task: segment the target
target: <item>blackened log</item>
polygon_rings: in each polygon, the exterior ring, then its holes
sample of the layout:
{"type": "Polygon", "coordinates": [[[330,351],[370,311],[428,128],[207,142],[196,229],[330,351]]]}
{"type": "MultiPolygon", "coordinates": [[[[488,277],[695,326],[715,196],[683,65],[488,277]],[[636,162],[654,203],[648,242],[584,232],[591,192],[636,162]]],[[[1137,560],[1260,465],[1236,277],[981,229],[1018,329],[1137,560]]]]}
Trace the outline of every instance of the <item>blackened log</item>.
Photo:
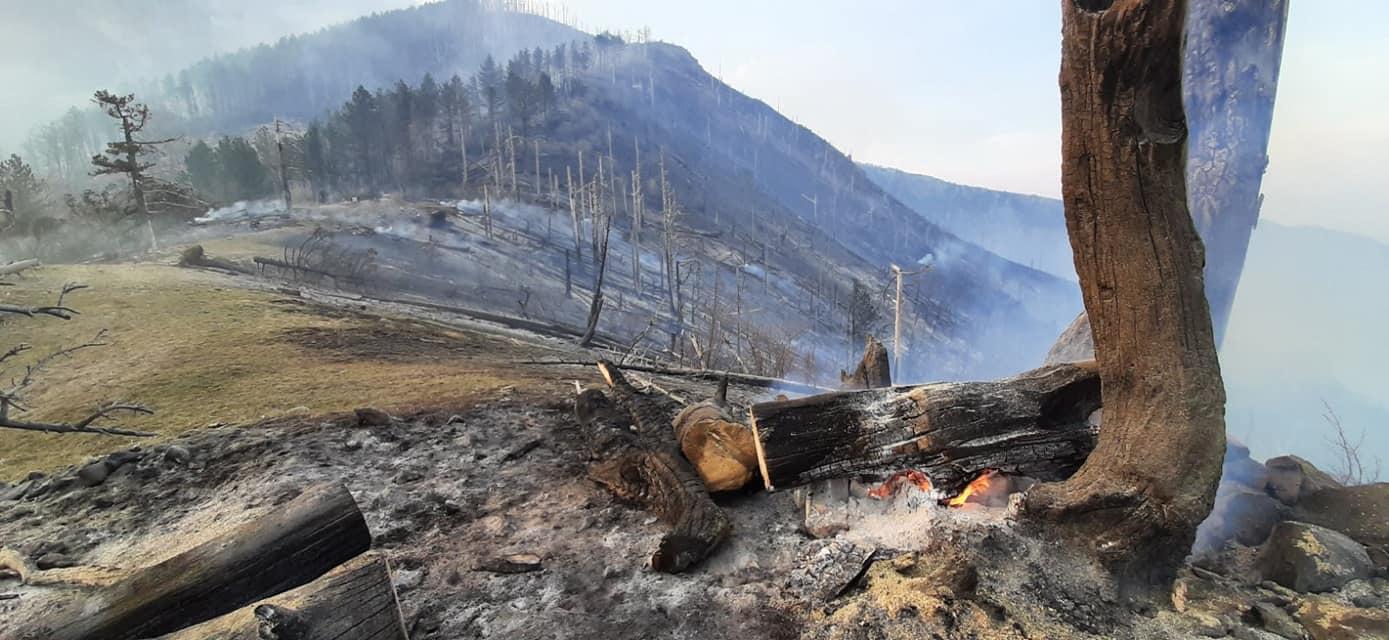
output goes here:
{"type": "Polygon", "coordinates": [[[369,550],[371,542],[370,532],[351,494],[339,484],[320,484],[308,488],[294,500],[227,533],[155,565],[134,571],[130,577],[114,585],[73,599],[64,609],[39,622],[29,637],[53,640],[132,640],[159,636],[217,617],[267,597],[309,583],[340,564],[369,550]]]}
{"type": "Polygon", "coordinates": [[[269,637],[285,640],[407,640],[406,633],[387,559],[374,552],[369,552],[333,570],[311,583],[207,622],[165,636],[159,640],[258,640],[269,637]]]}
{"type": "Polygon", "coordinates": [[[601,361],[597,365],[612,398],[593,388],[582,391],[576,403],[576,416],[589,430],[590,443],[598,459],[589,467],[589,477],[620,498],[633,502],[671,527],[650,560],[654,570],[669,573],[680,572],[709,557],[731,532],[731,524],[726,515],[711,499],[700,477],[682,455],[677,445],[672,422],[681,405],[666,395],[640,393],[613,364],[601,361]]]}
{"type": "Polygon", "coordinates": [[[995,469],[1043,480],[1063,479],[1076,470],[1094,447],[1096,432],[1087,419],[1100,405],[1100,383],[1093,362],[1042,368],[999,381],[941,383],[873,390],[847,391],[754,405],[750,410],[760,468],[768,490],[787,488],[822,479],[916,468],[926,473],[936,487],[948,491],[957,490],[984,469],[995,469]]]}

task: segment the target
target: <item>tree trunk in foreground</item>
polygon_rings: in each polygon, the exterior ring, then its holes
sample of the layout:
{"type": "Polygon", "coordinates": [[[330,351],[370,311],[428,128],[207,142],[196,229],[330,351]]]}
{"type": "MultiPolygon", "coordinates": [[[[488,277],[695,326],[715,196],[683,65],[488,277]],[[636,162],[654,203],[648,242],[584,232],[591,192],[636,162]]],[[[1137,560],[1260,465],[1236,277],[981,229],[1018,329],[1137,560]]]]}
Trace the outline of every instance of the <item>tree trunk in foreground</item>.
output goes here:
{"type": "Polygon", "coordinates": [[[1102,387],[1104,422],[1095,451],[1076,474],[1062,483],[1040,485],[1025,494],[1023,515],[1060,525],[1084,541],[1121,576],[1165,579],[1190,549],[1196,528],[1211,510],[1225,444],[1224,393],[1203,282],[1203,247],[1186,205],[1185,164],[1186,132],[1181,87],[1184,0],[1063,0],[1063,41],[1060,80],[1063,120],[1063,191],[1066,220],[1085,305],[1092,326],[1102,387]]]}
{"type": "Polygon", "coordinates": [[[341,485],[324,484],[310,487],[288,504],[161,563],[133,572],[131,577],[107,589],[98,590],[85,597],[75,597],[65,609],[44,620],[29,634],[49,640],[133,640],[163,635],[214,618],[267,597],[310,582],[336,566],[370,549],[371,535],[351,494],[341,485]]]}
{"type": "Polygon", "coordinates": [[[672,528],[650,560],[654,569],[666,573],[678,573],[705,559],[726,539],[732,528],[726,515],[711,499],[700,477],[681,453],[672,425],[680,404],[669,397],[640,393],[613,364],[600,361],[598,367],[608,386],[611,398],[600,390],[591,388],[581,392],[576,400],[576,417],[588,430],[592,451],[597,459],[589,468],[589,477],[623,500],[631,501],[655,515],[672,528]]]}
{"type": "MultiPolygon", "coordinates": [[[[1194,0],[1186,22],[1183,95],[1190,131],[1186,167],[1189,206],[1198,232],[1206,246],[1205,286],[1217,345],[1222,343],[1249,245],[1262,206],[1261,181],[1268,162],[1267,150],[1287,21],[1288,0],[1194,0]]],[[[1045,364],[1093,359],[1094,351],[1084,313],[1058,340],[1045,364]]]]}
{"type": "Polygon", "coordinates": [[[986,469],[996,469],[1044,480],[1064,480],[1082,464],[1095,444],[1095,431],[1086,421],[1100,404],[1100,380],[1093,364],[1073,364],[1041,369],[999,381],[925,384],[913,387],[847,391],[754,405],[750,411],[759,465],[768,490],[783,489],[815,481],[869,472],[893,472],[909,467],[924,471],[937,488],[954,492],[986,469]]]}
{"type": "Polygon", "coordinates": [[[374,552],[369,552],[331,571],[314,582],[215,619],[161,638],[161,640],[258,640],[268,637],[289,640],[408,640],[386,558],[374,552]]]}

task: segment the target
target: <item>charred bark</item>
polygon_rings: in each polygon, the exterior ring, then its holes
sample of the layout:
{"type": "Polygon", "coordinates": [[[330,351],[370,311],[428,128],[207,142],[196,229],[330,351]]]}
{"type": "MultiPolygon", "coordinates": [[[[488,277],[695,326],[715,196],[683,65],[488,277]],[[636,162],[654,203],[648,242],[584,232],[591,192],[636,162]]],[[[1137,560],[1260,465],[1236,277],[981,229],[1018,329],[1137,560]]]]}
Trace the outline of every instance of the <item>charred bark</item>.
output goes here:
{"type": "Polygon", "coordinates": [[[987,468],[1049,480],[1063,480],[1078,468],[1094,445],[1096,435],[1087,418],[1100,406],[1100,384],[1095,367],[1088,364],[1044,368],[999,381],[925,384],[920,386],[841,392],[753,405],[751,415],[759,465],[768,490],[782,489],[820,480],[866,473],[884,473],[912,467],[925,472],[939,489],[955,491],[987,468]]]}
{"type": "Polygon", "coordinates": [[[275,638],[279,640],[406,640],[406,634],[387,559],[377,553],[369,552],[333,570],[311,583],[208,622],[165,636],[160,640],[259,640],[263,638],[275,638]]]}
{"type": "Polygon", "coordinates": [[[864,355],[852,374],[847,374],[841,370],[840,377],[843,390],[873,389],[891,386],[890,364],[888,352],[876,338],[871,335],[867,337],[864,355]]]}
{"type": "MultiPolygon", "coordinates": [[[[1221,344],[1229,318],[1252,232],[1256,227],[1262,203],[1261,181],[1268,162],[1267,151],[1287,21],[1288,0],[1198,0],[1192,3],[1187,17],[1183,72],[1184,103],[1190,128],[1186,165],[1187,201],[1198,232],[1206,246],[1205,285],[1217,345],[1221,344]]],[[[1045,362],[1051,364],[1095,358],[1089,327],[1082,314],[1058,340],[1045,362]]]]}
{"type": "Polygon", "coordinates": [[[155,565],[137,571],[119,583],[72,600],[64,609],[38,623],[27,636],[55,640],[136,640],[170,633],[224,614],[283,591],[309,583],[336,566],[369,550],[372,538],[351,494],[339,484],[314,485],[289,503],[227,533],[155,565]]]}
{"type": "Polygon", "coordinates": [[[1121,575],[1164,582],[1192,545],[1195,529],[1211,510],[1225,444],[1223,388],[1203,280],[1204,250],[1186,203],[1186,129],[1182,98],[1182,52],[1185,0],[1120,0],[1111,3],[1064,0],[1062,61],[1060,79],[1063,113],[1063,192],[1066,221],[1086,309],[1091,322],[1103,390],[1104,424],[1095,450],[1076,474],[1063,483],[1039,485],[1026,494],[1021,513],[1086,543],[1121,575]]]}
{"type": "Polygon", "coordinates": [[[610,363],[600,361],[598,367],[606,382],[611,397],[599,389],[590,388],[580,393],[576,403],[576,417],[589,430],[590,442],[598,459],[589,467],[589,476],[621,499],[630,501],[655,515],[672,529],[663,538],[651,560],[653,569],[668,573],[681,572],[706,558],[727,538],[732,527],[726,515],[710,498],[700,477],[681,454],[671,425],[680,404],[669,397],[641,393],[610,363]]]}

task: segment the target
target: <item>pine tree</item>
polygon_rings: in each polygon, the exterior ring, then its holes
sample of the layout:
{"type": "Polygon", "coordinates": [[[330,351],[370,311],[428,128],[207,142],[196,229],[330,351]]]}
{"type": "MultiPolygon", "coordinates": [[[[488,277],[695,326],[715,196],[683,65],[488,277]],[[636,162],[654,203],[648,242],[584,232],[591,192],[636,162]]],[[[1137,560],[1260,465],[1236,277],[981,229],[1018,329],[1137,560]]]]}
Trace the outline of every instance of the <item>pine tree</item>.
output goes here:
{"type": "Polygon", "coordinates": [[[476,77],[477,84],[486,109],[489,120],[495,121],[500,114],[503,103],[502,87],[503,81],[502,72],[490,54],[484,61],[476,77]]]}
{"type": "Polygon", "coordinates": [[[145,192],[146,171],[155,165],[151,162],[140,161],[140,157],[153,152],[159,144],[170,143],[172,139],[148,141],[138,140],[135,136],[145,129],[150,117],[150,110],[145,104],[136,102],[134,94],[118,95],[100,89],[94,95],[93,101],[109,116],[118,121],[122,136],[120,140],[109,142],[105,153],[92,156],[92,163],[96,168],[92,175],[125,174],[130,181],[133,200],[137,212],[145,217],[152,247],[157,249],[158,245],[145,192]]]}

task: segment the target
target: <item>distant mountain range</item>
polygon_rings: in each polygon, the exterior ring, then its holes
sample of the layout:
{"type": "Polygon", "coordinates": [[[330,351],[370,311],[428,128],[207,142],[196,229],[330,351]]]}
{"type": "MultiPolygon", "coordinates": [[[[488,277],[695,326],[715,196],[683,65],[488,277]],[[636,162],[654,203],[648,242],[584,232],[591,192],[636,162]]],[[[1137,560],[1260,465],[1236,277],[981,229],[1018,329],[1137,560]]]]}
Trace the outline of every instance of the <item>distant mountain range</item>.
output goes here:
{"type": "Polygon", "coordinates": [[[1076,276],[1065,228],[1063,206],[1058,199],[994,190],[952,183],[930,176],[909,173],[900,170],[861,163],[861,167],[872,180],[928,220],[958,236],[1010,260],[1046,272],[1063,279],[1075,281],[1076,276]]]}

